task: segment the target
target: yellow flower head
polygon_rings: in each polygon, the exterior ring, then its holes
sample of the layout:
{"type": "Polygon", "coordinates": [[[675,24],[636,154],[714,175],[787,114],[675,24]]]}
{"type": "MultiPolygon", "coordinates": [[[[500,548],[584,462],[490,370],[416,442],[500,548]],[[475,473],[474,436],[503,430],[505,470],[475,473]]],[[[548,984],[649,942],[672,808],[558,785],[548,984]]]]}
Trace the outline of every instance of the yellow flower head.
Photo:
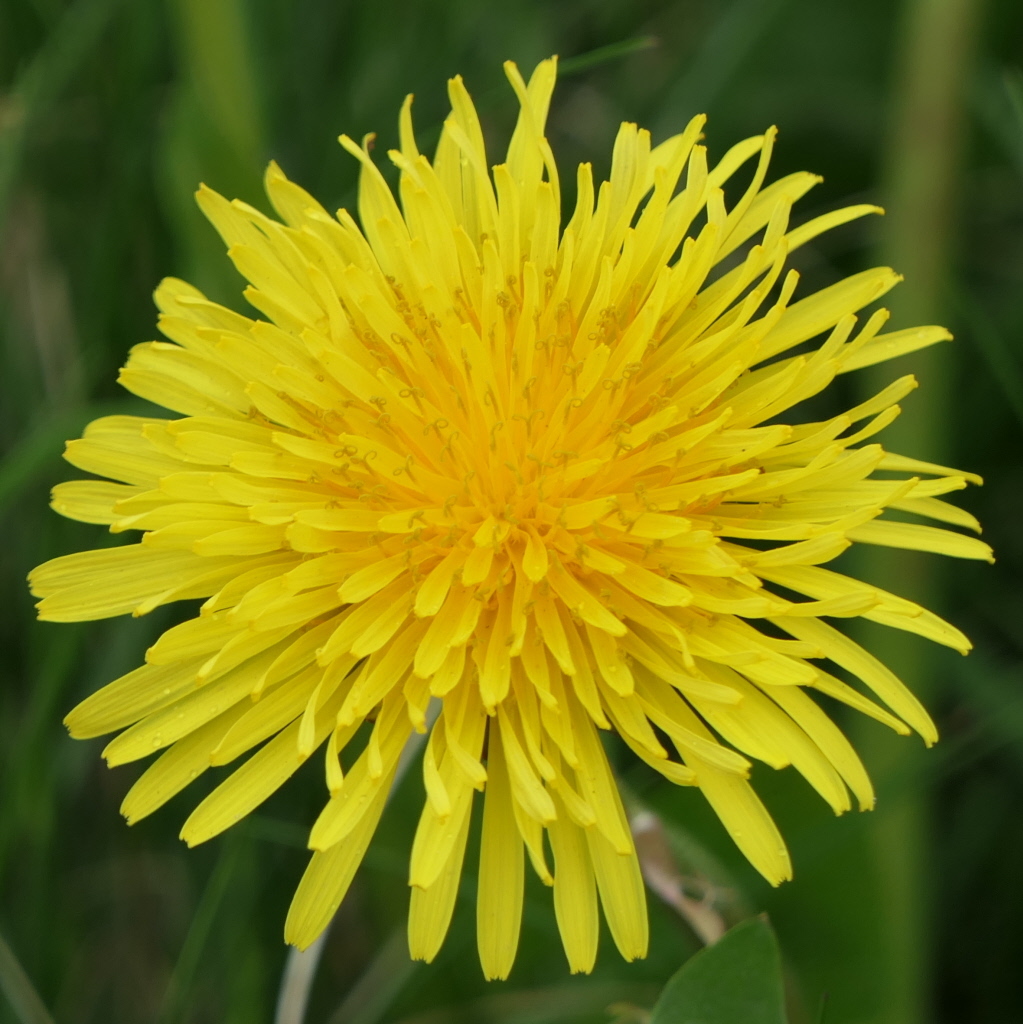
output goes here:
{"type": "Polygon", "coordinates": [[[476,790],[484,794],[477,909],[480,959],[488,978],[508,975],[518,942],[526,858],[548,886],[571,970],[589,971],[597,954],[598,900],[623,957],[643,957],[648,943],[644,892],[630,830],[599,733],[611,729],[645,762],[676,784],[699,787],[747,858],[774,885],[791,876],[785,843],[746,779],[751,758],[799,770],[836,812],[873,805],[873,789],[854,750],[807,691],[818,690],[930,744],[937,736],[928,714],[894,674],[822,618],[862,616],[967,651],[961,632],[911,602],[822,567],[855,541],[989,559],[988,546],[955,532],[884,518],[888,508],[975,529],[976,521],[938,496],[965,486],[969,475],[888,453],[873,440],[916,384],[909,376],[827,422],[784,424],[782,414],[842,374],[950,337],[940,326],[881,333],[889,314],[855,315],[899,281],[892,269],[873,268],[799,300],[788,252],[875,207],[853,206],[789,229],[790,206],[819,180],[798,172],[764,187],[775,130],[737,144],[712,168],[700,140],[704,117],[654,148],[648,132],[624,123],[615,142],[610,180],[594,188],[589,164],[578,167],[576,207],[563,231],[558,171],[543,130],[557,70],[552,58],[525,83],[513,63],[505,69],[522,107],[504,162],[489,169],[479,120],[460,77],[448,83],[452,107],[432,163],[416,149],[408,99],[400,116],[399,206],[364,145],[340,141],[361,164],[358,223],[343,209],[334,218],[271,163],[265,188],[282,222],[203,187],[197,201],[224,239],[261,319],[244,318],[171,278],[156,291],[165,341],[137,345],[119,379],[128,390],[182,415],[176,419],[111,416],[94,421],[66,450],[71,464],[114,481],[76,480],[55,488],[53,508],[75,519],[141,532],[140,543],[61,556],[31,573],[41,619],[63,622],[150,611],[165,602],[206,597],[197,616],[163,633],[140,667],[81,703],[66,719],[77,738],[122,730],[103,755],[114,766],[165,750],[131,789],[122,809],[130,822],[149,814],[209,767],[249,757],[194,810],[181,831],[189,845],[211,838],[253,810],[322,747],[327,801],[309,835],[313,856],[287,917],[286,939],[304,948],[323,930],[344,895],[377,825],[401,753],[414,732],[429,732],[421,763],[426,797],[411,853],[409,941],[413,957],[434,958],[452,917],[476,790]],[[823,658],[858,678],[888,709],[821,667],[823,658]],[[724,195],[731,176],[752,160],[752,181],[724,195]]]}

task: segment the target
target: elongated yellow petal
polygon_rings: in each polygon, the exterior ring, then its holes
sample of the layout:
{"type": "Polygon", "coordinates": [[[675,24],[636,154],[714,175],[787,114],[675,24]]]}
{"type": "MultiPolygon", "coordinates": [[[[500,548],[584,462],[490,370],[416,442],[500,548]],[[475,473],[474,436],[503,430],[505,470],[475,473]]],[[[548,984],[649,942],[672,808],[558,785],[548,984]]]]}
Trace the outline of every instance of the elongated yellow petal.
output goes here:
{"type": "Polygon", "coordinates": [[[923,706],[894,674],[875,658],[854,642],[823,622],[813,619],[778,619],[778,624],[793,635],[817,644],[823,654],[859,677],[898,715],[915,728],[929,745],[937,741],[937,730],[923,706]]]}
{"type": "Polygon", "coordinates": [[[409,949],[412,959],[430,962],[436,957],[447,933],[458,895],[470,819],[468,812],[462,816],[460,828],[451,851],[438,876],[429,888],[423,889],[413,885],[411,889],[408,929],[409,949]]]}
{"type": "Polygon", "coordinates": [[[126,763],[145,756],[174,742],[198,728],[210,719],[235,706],[252,690],[254,680],[272,658],[268,653],[226,674],[220,679],[190,692],[174,703],[152,713],[121,734],[107,745],[103,754],[110,766],[126,763]]]}
{"type": "Polygon", "coordinates": [[[448,795],[447,813],[442,815],[431,801],[424,805],[411,853],[409,882],[414,888],[429,889],[436,884],[457,848],[463,830],[470,815],[473,789],[470,780],[458,772],[456,757],[452,756],[442,763],[439,774],[448,795]]]}
{"type": "Polygon", "coordinates": [[[481,840],[477,916],[478,948],[484,975],[489,979],[504,979],[510,973],[516,954],[521,923],[524,877],[523,846],[516,827],[512,803],[512,792],[498,731],[490,733],[490,751],[481,840]]]}
{"type": "Polygon", "coordinates": [[[849,531],[847,535],[851,540],[890,547],[936,552],[954,557],[983,560],[993,562],[994,558],[990,546],[978,540],[954,532],[921,525],[874,520],[849,531]]]}
{"type": "Polygon", "coordinates": [[[284,929],[285,941],[302,949],[307,948],[329,923],[347,891],[369,844],[383,809],[390,785],[379,787],[345,842],[336,844],[324,852],[315,852],[307,867],[290,906],[284,929]]]}
{"type": "Polygon", "coordinates": [[[164,666],[144,665],[108,684],[75,707],[64,719],[64,723],[75,738],[90,738],[127,727],[139,719],[172,703],[195,685],[199,661],[193,660],[164,666]]]}
{"type": "Polygon", "coordinates": [[[144,492],[142,487],[95,480],[61,482],[53,488],[50,507],[66,517],[89,523],[108,524],[119,518],[113,508],[119,501],[144,492]]]}
{"type": "Polygon", "coordinates": [[[296,744],[299,722],[294,722],[276,736],[198,805],[183,825],[180,836],[189,846],[194,846],[218,834],[249,813],[284,783],[297,769],[304,759],[299,755],[296,744]]]}
{"type": "MultiPolygon", "coordinates": [[[[311,752],[302,750],[298,742],[302,721],[296,721],[282,730],[199,804],[183,825],[180,836],[190,846],[203,842],[226,829],[249,813],[280,787],[298,768],[311,752]]],[[[335,717],[344,692],[335,692],[320,708],[315,717],[313,748],[319,746],[335,728],[335,717]]]]}
{"type": "Polygon", "coordinates": [[[837,770],[858,799],[861,811],[872,809],[875,802],[874,790],[863,764],[847,739],[838,728],[813,701],[799,689],[778,687],[769,691],[769,696],[784,709],[807,734],[837,770]]]}
{"type": "Polygon", "coordinates": [[[624,854],[617,851],[598,830],[587,830],[585,834],[603,909],[614,941],[624,959],[628,961],[647,956],[649,936],[643,880],[635,851],[624,854]]]}
{"type": "MultiPolygon", "coordinates": [[[[201,577],[212,568],[209,562],[187,552],[152,551],[137,545],[83,552],[54,559],[34,569],[29,579],[33,593],[43,599],[38,606],[40,618],[49,621],[76,621],[129,613],[146,598],[180,585],[191,577],[201,577]]],[[[207,596],[218,588],[214,586],[200,586],[200,593],[184,593],[186,597],[207,596]]]]}
{"type": "Polygon", "coordinates": [[[568,819],[567,812],[562,806],[555,821],[547,827],[555,862],[554,889],[554,902],[555,912],[567,959],[572,973],[591,971],[596,958],[599,936],[599,926],[596,884],[585,832],[568,819]]]}
{"type": "Polygon", "coordinates": [[[209,768],[211,752],[244,709],[236,705],[176,742],[142,774],[126,795],[121,806],[121,812],[131,825],[155,811],[209,768]]]}

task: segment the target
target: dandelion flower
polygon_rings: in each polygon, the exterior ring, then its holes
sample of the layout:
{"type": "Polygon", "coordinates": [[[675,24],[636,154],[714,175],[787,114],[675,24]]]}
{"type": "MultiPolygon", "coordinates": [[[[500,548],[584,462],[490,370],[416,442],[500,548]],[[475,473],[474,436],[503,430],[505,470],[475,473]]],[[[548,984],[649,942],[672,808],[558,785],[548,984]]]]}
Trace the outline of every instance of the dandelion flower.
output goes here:
{"type": "Polygon", "coordinates": [[[489,168],[480,123],[460,77],[449,82],[451,107],[432,163],[416,147],[408,98],[401,112],[397,200],[364,145],[339,141],[361,164],[357,221],[343,209],[334,218],[271,163],[265,187],[280,220],[202,187],[197,202],[224,239],[257,319],[224,309],[181,280],[166,279],[155,293],[165,338],[133,348],[120,383],[181,418],[107,416],[66,447],[70,464],[101,477],[57,485],[52,507],[71,518],[141,533],[140,542],[57,557],[31,573],[41,619],[66,622],[148,612],[171,601],[205,599],[196,616],[162,633],[139,667],[82,702],[65,720],[76,738],[120,731],[103,752],[111,766],[161,753],[127,794],[122,810],[131,823],[151,813],[207,769],[243,760],[194,810],[180,833],[190,846],[217,835],[257,807],[318,750],[325,761],[326,802],[309,835],[313,854],[286,921],[286,940],[304,948],[331,920],[372,837],[402,752],[414,732],[428,733],[421,764],[426,796],[411,852],[409,938],[412,956],[430,961],[440,949],[456,900],[476,791],[482,820],[477,909],[478,952],[487,978],[507,977],[518,945],[526,861],[549,887],[570,969],[588,972],[597,954],[599,906],[625,959],[644,956],[648,939],[644,891],[631,834],[600,734],[609,729],[654,770],[678,785],[698,786],[746,857],[774,885],[792,874],[784,841],[747,779],[752,760],[797,768],[836,812],[873,806],[872,784],[852,747],[812,697],[816,690],[931,744],[937,733],[925,709],[893,673],[825,619],[862,617],[966,651],[970,642],[956,629],[916,604],[822,566],[857,542],[988,560],[990,548],[965,534],[887,516],[889,510],[976,530],[974,518],[941,498],[976,477],[887,452],[875,440],[916,382],[905,376],[841,416],[791,425],[783,415],[842,374],[951,337],[936,325],[884,333],[887,311],[857,316],[900,280],[890,268],[869,269],[800,299],[786,256],[821,233],[879,209],[852,206],[789,228],[790,207],[820,179],[797,172],[765,186],[775,130],[739,143],[712,167],[700,142],[704,117],[655,147],[648,132],[624,123],[615,141],[610,179],[595,189],[589,164],[578,167],[576,206],[563,230],[558,169],[543,131],[557,71],[549,59],[525,82],[512,63],[505,70],[522,108],[504,162],[489,168]],[[732,176],[749,164],[752,180],[733,190],[732,176]]]}

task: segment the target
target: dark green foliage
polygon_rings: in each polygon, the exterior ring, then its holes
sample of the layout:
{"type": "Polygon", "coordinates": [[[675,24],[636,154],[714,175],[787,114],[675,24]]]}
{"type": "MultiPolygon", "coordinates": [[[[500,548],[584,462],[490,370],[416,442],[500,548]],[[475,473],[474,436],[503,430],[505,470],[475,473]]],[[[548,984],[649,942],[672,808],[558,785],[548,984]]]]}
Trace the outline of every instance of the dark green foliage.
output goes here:
{"type": "Polygon", "coordinates": [[[775,935],[765,918],[757,917],[735,926],[714,945],[706,948],[688,960],[668,982],[652,1012],[650,1024],[786,1024],[781,958],[775,935]]]}

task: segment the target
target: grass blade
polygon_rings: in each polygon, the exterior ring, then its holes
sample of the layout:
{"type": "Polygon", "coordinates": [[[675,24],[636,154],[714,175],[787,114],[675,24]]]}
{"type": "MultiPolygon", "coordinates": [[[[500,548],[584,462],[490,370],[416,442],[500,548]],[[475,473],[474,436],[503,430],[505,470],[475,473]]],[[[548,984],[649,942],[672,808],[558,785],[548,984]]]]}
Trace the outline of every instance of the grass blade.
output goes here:
{"type": "Polygon", "coordinates": [[[53,1020],[20,962],[4,937],[0,934],[0,987],[14,1012],[19,1024],[54,1024],[53,1020]]]}
{"type": "Polygon", "coordinates": [[[139,403],[133,400],[91,405],[85,408],[58,413],[40,420],[24,434],[0,460],[0,515],[57,460],[65,441],[78,436],[88,422],[102,416],[138,412],[139,403]]]}
{"type": "Polygon", "coordinates": [[[221,903],[234,873],[240,850],[239,842],[233,837],[228,837],[224,842],[218,859],[200,899],[168,985],[158,1019],[161,1024],[190,1020],[186,1000],[192,988],[199,964],[221,903]]]}
{"type": "Polygon", "coordinates": [[[632,54],[655,48],[659,45],[659,40],[653,36],[645,36],[625,40],[599,47],[585,53],[559,61],[559,78],[565,78],[591,69],[605,63],[623,58],[632,54]]]}
{"type": "Polygon", "coordinates": [[[406,927],[402,924],[394,929],[362,975],[346,996],[342,1003],[328,1020],[328,1024],[378,1024],[411,977],[421,965],[409,958],[406,927]]]}
{"type": "Polygon", "coordinates": [[[0,230],[3,226],[7,208],[20,167],[32,123],[39,115],[57,101],[100,37],[119,0],[77,0],[66,12],[14,84],[7,115],[0,123],[0,230]]]}
{"type": "Polygon", "coordinates": [[[661,136],[679,131],[678,126],[696,113],[707,112],[722,91],[740,70],[746,58],[781,11],[787,0],[735,0],[718,19],[704,40],[694,60],[669,93],[662,106],[663,112],[654,135],[661,136]]]}
{"type": "Polygon", "coordinates": [[[990,369],[994,379],[1019,423],[1023,428],[1023,374],[1003,336],[980,302],[964,292],[958,296],[958,304],[964,325],[968,325],[968,334],[980,350],[990,369]]]}

